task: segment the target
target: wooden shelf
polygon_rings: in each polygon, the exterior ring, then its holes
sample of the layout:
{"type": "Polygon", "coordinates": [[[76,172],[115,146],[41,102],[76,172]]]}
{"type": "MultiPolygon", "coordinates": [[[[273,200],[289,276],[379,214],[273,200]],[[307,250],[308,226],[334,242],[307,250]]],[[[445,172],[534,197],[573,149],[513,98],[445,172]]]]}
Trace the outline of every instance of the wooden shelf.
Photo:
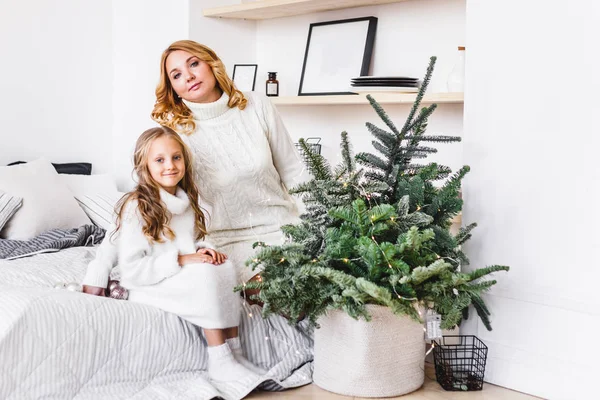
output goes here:
{"type": "MultiPolygon", "coordinates": [[[[314,96],[295,96],[269,97],[274,104],[281,106],[314,105],[369,105],[366,95],[336,95],[314,96]]],[[[429,104],[433,103],[442,104],[462,104],[464,101],[464,93],[433,93],[431,94],[426,94],[422,100],[422,104],[429,104]]],[[[381,104],[412,104],[416,98],[416,94],[397,93],[389,93],[379,92],[371,95],[381,104]]]]}
{"type": "Polygon", "coordinates": [[[258,20],[285,17],[318,12],[348,8],[403,2],[408,0],[263,0],[259,1],[234,5],[204,9],[202,14],[206,17],[211,17],[258,20]]]}

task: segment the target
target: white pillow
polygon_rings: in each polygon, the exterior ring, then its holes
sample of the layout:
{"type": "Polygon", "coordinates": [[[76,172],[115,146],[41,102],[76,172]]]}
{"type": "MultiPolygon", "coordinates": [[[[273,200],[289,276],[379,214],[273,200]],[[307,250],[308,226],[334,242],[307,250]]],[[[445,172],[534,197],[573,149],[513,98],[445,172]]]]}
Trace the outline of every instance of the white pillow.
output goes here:
{"type": "Polygon", "coordinates": [[[118,191],[114,180],[111,175],[107,174],[87,175],[65,174],[59,174],[59,178],[65,183],[74,195],[108,193],[113,193],[118,191]]]}
{"type": "Polygon", "coordinates": [[[115,206],[118,201],[125,193],[118,192],[114,179],[108,174],[86,175],[60,174],[60,178],[69,188],[82,209],[94,224],[109,231],[116,218],[114,211],[115,206]]]}
{"type": "Polygon", "coordinates": [[[114,210],[117,203],[125,193],[115,191],[108,193],[85,194],[75,195],[75,198],[81,207],[94,224],[107,230],[111,230],[111,225],[115,223],[116,219],[116,214],[114,210]]]}
{"type": "Polygon", "coordinates": [[[11,195],[0,190],[0,232],[4,226],[22,205],[22,198],[11,195]]]}
{"type": "Polygon", "coordinates": [[[59,228],[64,229],[76,228],[90,223],[89,219],[77,203],[66,185],[60,180],[57,172],[50,162],[44,159],[39,159],[28,163],[5,167],[0,167],[0,188],[23,199],[23,205],[0,232],[0,238],[19,240],[28,240],[46,231],[59,228]]]}

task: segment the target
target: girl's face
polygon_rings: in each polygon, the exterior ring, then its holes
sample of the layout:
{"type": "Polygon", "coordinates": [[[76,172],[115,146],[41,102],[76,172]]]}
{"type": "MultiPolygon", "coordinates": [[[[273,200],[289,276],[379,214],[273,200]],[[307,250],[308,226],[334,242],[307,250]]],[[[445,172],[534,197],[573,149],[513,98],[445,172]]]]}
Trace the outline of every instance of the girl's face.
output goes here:
{"type": "Polygon", "coordinates": [[[174,195],[176,191],[178,183],[183,179],[185,172],[185,164],[182,147],[176,140],[168,136],[161,136],[153,141],[149,149],[147,161],[147,166],[151,176],[164,190],[174,195]]]}
{"type": "Polygon", "coordinates": [[[217,85],[216,79],[209,65],[190,53],[182,50],[178,50],[170,53],[165,62],[166,70],[171,84],[178,96],[187,101],[198,103],[209,103],[218,100],[221,96],[221,91],[217,85]]]}

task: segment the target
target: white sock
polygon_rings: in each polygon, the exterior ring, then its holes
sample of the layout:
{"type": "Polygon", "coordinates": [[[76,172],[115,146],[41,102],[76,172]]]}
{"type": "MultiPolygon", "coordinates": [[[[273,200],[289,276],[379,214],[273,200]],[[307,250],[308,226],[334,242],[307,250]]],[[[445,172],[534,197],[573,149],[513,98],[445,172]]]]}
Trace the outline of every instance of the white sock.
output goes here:
{"type": "Polygon", "coordinates": [[[208,374],[211,379],[217,381],[236,381],[255,374],[253,372],[242,365],[235,360],[228,344],[226,343],[218,346],[208,346],[208,374]]]}
{"type": "Polygon", "coordinates": [[[230,348],[234,358],[239,363],[248,369],[260,375],[264,375],[268,371],[266,371],[250,362],[250,361],[243,356],[243,354],[239,337],[233,337],[235,338],[225,339],[230,348]]]}

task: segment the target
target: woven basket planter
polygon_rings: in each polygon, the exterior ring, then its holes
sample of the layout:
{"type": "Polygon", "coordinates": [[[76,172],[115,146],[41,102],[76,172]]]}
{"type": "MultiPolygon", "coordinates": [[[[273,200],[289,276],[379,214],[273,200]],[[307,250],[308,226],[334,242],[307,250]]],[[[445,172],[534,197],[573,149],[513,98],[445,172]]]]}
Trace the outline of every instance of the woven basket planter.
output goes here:
{"type": "Polygon", "coordinates": [[[326,390],[343,395],[365,397],[386,397],[402,395],[416,390],[421,387],[424,381],[424,370],[425,346],[423,325],[416,322],[409,317],[394,315],[387,306],[367,305],[367,309],[372,317],[372,321],[355,320],[342,311],[333,310],[317,321],[321,327],[315,330],[314,349],[314,383],[326,390]]]}

